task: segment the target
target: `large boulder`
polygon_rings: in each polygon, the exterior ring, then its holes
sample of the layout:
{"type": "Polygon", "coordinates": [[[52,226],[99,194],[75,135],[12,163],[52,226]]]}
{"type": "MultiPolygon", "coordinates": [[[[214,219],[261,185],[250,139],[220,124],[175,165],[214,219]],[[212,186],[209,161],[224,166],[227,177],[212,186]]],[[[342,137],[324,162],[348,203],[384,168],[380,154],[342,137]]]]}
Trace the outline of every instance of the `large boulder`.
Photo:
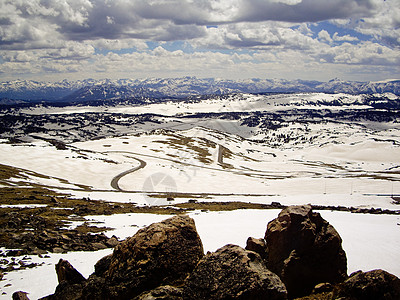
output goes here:
{"type": "Polygon", "coordinates": [[[313,212],[310,205],[304,205],[302,206],[292,206],[282,210],[276,219],[269,222],[265,236],[267,251],[267,267],[279,276],[287,287],[289,298],[299,297],[310,294],[315,285],[322,282],[335,283],[343,281],[347,278],[347,262],[346,255],[341,245],[342,241],[336,230],[325,220],[317,213],[313,212]]]}
{"type": "Polygon", "coordinates": [[[287,293],[284,285],[277,275],[268,270],[259,254],[244,249],[235,245],[226,245],[213,253],[209,253],[201,259],[196,268],[185,281],[184,294],[184,299],[287,299],[287,293]]]}
{"type": "Polygon", "coordinates": [[[394,275],[382,270],[374,270],[367,272],[359,272],[353,275],[342,284],[339,285],[339,289],[334,291],[334,298],[354,299],[373,300],[391,300],[400,299],[400,279],[394,275]]]}
{"type": "Polygon", "coordinates": [[[391,300],[400,299],[400,279],[394,275],[380,269],[367,272],[358,271],[353,274],[345,281],[334,286],[326,284],[320,284],[316,287],[311,295],[300,298],[297,300],[322,300],[335,299],[358,300],[391,300]]]}
{"type": "Polygon", "coordinates": [[[194,268],[204,253],[202,243],[196,230],[194,220],[187,216],[176,216],[162,222],[153,224],[140,230],[132,237],[120,243],[116,246],[112,255],[99,262],[96,266],[96,273],[91,276],[83,294],[84,299],[104,298],[131,299],[146,291],[151,290],[162,285],[180,285],[194,268]]]}

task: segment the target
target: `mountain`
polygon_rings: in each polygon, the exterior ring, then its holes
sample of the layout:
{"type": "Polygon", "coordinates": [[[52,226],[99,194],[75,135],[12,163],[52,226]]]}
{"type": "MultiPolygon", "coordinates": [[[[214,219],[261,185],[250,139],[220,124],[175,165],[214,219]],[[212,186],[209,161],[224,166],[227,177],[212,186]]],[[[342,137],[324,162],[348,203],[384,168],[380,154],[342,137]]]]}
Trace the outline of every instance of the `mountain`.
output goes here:
{"type": "Polygon", "coordinates": [[[334,79],[328,82],[276,79],[264,79],[230,80],[210,78],[183,77],[181,78],[169,78],[163,79],[157,78],[141,79],[126,79],[112,80],[108,79],[100,80],[89,79],[74,81],[65,80],[55,83],[24,80],[7,81],[0,83],[0,98],[28,101],[76,101],[81,102],[113,99],[148,98],[181,98],[196,95],[215,95],[234,93],[271,93],[311,92],[346,93],[352,94],[369,93],[367,94],[389,92],[400,96],[400,80],[390,80],[375,82],[363,82],[345,81],[338,79],[334,79]]]}

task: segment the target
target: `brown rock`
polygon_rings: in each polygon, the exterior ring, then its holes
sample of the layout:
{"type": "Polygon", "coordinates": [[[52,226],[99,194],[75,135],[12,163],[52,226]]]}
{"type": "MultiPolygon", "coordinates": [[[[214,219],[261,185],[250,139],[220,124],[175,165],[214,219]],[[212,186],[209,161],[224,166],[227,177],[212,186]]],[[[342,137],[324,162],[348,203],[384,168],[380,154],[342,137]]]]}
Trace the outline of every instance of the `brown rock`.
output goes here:
{"type": "Polygon", "coordinates": [[[55,266],[59,284],[60,283],[65,282],[69,284],[80,284],[86,281],[86,280],[70,263],[66,260],[60,259],[56,266],[55,266]]]}
{"type": "Polygon", "coordinates": [[[111,254],[102,258],[96,263],[94,267],[95,269],[95,275],[98,276],[102,277],[105,274],[109,267],[110,266],[112,254],[111,254]]]}
{"type": "Polygon", "coordinates": [[[185,281],[184,290],[184,299],[287,299],[287,293],[284,285],[277,275],[269,271],[266,267],[262,259],[257,253],[247,250],[235,245],[226,245],[213,253],[209,253],[201,259],[196,268],[185,281]]]}
{"type": "Polygon", "coordinates": [[[101,263],[104,267],[98,266],[97,274],[104,278],[107,286],[102,287],[97,283],[101,282],[101,278],[91,278],[92,286],[84,289],[84,295],[86,299],[95,298],[91,296],[92,291],[100,292],[95,287],[98,286],[103,289],[103,295],[97,297],[110,297],[118,299],[131,299],[137,296],[143,292],[151,290],[161,285],[176,284],[182,283],[189,273],[193,270],[197,263],[204,254],[202,244],[195,227],[194,220],[186,216],[176,216],[162,222],[152,224],[145,228],[140,230],[132,237],[118,244],[115,248],[111,257],[101,263]],[[107,264],[109,265],[107,271],[104,270],[107,264]]]}
{"type": "Polygon", "coordinates": [[[265,241],[263,238],[258,239],[251,237],[250,236],[247,240],[245,249],[251,251],[258,253],[263,259],[266,259],[267,257],[267,249],[265,241]]]}
{"type": "Polygon", "coordinates": [[[88,279],[82,291],[82,295],[80,299],[81,300],[90,300],[94,299],[98,300],[119,299],[119,298],[111,295],[111,292],[105,278],[92,274],[88,279]]]}
{"type": "Polygon", "coordinates": [[[114,246],[118,245],[119,241],[118,240],[115,236],[112,236],[111,238],[106,241],[106,245],[109,247],[116,247],[114,246]]]}
{"type": "Polygon", "coordinates": [[[167,285],[168,286],[162,286],[155,289],[149,292],[146,292],[135,298],[135,300],[163,300],[161,299],[170,300],[182,300],[183,298],[182,299],[183,294],[181,289],[179,288],[167,285]]]}
{"type": "Polygon", "coordinates": [[[68,252],[66,250],[61,248],[62,247],[56,247],[52,249],[52,252],[55,253],[63,253],[68,252]]]}
{"type": "Polygon", "coordinates": [[[382,270],[375,270],[367,272],[359,272],[345,281],[344,283],[339,285],[339,290],[335,292],[334,299],[341,298],[347,299],[384,300],[396,300],[400,299],[400,279],[394,275],[382,270]]]}
{"type": "Polygon", "coordinates": [[[298,297],[310,294],[315,285],[326,282],[333,283],[344,281],[347,277],[347,261],[345,253],[341,245],[342,240],[339,235],[333,227],[317,213],[313,213],[310,205],[292,206],[282,210],[277,218],[269,222],[265,236],[267,247],[267,265],[270,270],[278,275],[286,285],[288,292],[289,298],[298,297]]]}
{"type": "Polygon", "coordinates": [[[29,300],[28,296],[27,298],[27,293],[22,291],[18,291],[13,293],[12,298],[14,300],[29,300]]]}
{"type": "Polygon", "coordinates": [[[93,245],[92,246],[95,251],[105,249],[108,247],[102,243],[96,242],[91,244],[93,245]]]}

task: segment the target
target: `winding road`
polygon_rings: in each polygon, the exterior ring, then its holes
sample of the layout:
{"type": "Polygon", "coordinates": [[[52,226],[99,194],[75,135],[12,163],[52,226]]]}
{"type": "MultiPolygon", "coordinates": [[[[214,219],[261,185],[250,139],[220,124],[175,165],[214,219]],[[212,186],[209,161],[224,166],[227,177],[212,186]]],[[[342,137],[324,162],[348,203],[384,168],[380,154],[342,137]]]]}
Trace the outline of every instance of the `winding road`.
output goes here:
{"type": "Polygon", "coordinates": [[[145,167],[147,164],[146,162],[138,158],[133,158],[140,162],[139,166],[133,168],[123,172],[114,177],[111,182],[111,187],[116,190],[121,191],[125,191],[119,187],[119,180],[126,175],[136,171],[145,167]]]}

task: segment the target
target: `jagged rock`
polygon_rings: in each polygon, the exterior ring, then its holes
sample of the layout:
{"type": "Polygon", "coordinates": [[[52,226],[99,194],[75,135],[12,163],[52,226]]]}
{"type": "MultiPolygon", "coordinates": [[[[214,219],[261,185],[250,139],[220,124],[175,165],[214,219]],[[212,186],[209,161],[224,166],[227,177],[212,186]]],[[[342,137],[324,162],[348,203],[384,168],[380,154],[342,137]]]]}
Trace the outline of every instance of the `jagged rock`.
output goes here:
{"type": "Polygon", "coordinates": [[[76,300],[81,299],[83,289],[87,281],[67,260],[60,259],[56,266],[56,271],[59,283],[54,294],[40,299],[42,300],[76,300]]]}
{"type": "Polygon", "coordinates": [[[185,281],[184,290],[184,299],[287,299],[287,293],[286,288],[278,276],[267,269],[262,259],[257,253],[247,250],[235,245],[226,245],[213,253],[209,253],[204,257],[200,261],[195,269],[185,281]]]}
{"type": "Polygon", "coordinates": [[[344,283],[339,285],[339,290],[335,291],[334,298],[354,299],[377,300],[391,300],[400,299],[400,279],[394,275],[380,269],[367,272],[359,272],[345,281],[344,283]]]}
{"type": "Polygon", "coordinates": [[[22,291],[18,291],[13,293],[12,298],[14,300],[29,300],[28,296],[27,298],[27,293],[22,291]]]}
{"type": "Polygon", "coordinates": [[[292,206],[282,210],[277,218],[269,222],[265,236],[267,248],[267,265],[270,270],[278,275],[286,285],[288,292],[289,298],[298,297],[310,294],[316,284],[325,282],[334,283],[344,281],[347,277],[347,262],[346,255],[341,245],[342,241],[339,235],[333,227],[317,213],[314,213],[310,205],[292,206]]]}
{"type": "Polygon", "coordinates": [[[111,254],[102,258],[96,263],[94,267],[95,269],[95,275],[98,276],[102,277],[105,274],[109,267],[110,266],[112,254],[111,254]]]}
{"type": "Polygon", "coordinates": [[[194,220],[187,216],[176,216],[162,222],[153,224],[139,231],[132,237],[118,244],[115,248],[112,256],[99,264],[97,273],[89,278],[89,283],[83,293],[85,299],[95,298],[91,293],[96,292],[98,297],[124,299],[131,299],[145,291],[151,290],[162,285],[182,283],[189,273],[193,270],[197,263],[204,254],[202,244],[195,227],[194,220]],[[103,276],[105,284],[101,285],[102,281],[103,276]],[[108,270],[104,270],[108,264],[108,270]]]}
{"type": "Polygon", "coordinates": [[[65,282],[69,284],[80,284],[86,281],[86,279],[66,260],[60,259],[56,266],[55,266],[59,284],[60,283],[65,282]]]}
{"type": "Polygon", "coordinates": [[[169,300],[182,300],[183,294],[182,289],[175,287],[167,285],[168,286],[162,286],[148,292],[146,292],[135,298],[135,300],[164,300],[162,299],[169,300]]]}
{"type": "Polygon", "coordinates": [[[267,256],[267,249],[266,244],[264,239],[262,238],[256,239],[258,238],[249,237],[247,240],[245,249],[251,251],[258,253],[264,260],[267,256]]]}

